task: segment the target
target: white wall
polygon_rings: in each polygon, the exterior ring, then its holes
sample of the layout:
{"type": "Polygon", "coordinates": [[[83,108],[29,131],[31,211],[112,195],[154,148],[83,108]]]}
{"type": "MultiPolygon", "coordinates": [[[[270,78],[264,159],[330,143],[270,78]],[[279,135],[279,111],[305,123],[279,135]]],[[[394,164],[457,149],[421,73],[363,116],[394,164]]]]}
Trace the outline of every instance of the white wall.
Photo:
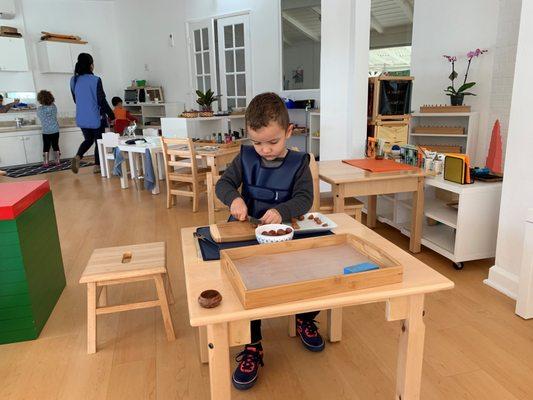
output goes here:
{"type": "Polygon", "coordinates": [[[50,90],[54,95],[59,112],[73,114],[75,107],[70,92],[69,86],[70,74],[40,74],[36,48],[36,44],[40,39],[41,31],[78,35],[91,44],[94,50],[92,54],[95,60],[95,73],[102,78],[108,98],[114,95],[123,93],[124,84],[121,75],[120,59],[117,53],[118,45],[116,38],[114,6],[112,2],[73,0],[17,0],[17,17],[13,20],[5,21],[5,25],[16,26],[23,34],[27,49],[30,72],[8,73],[4,72],[0,73],[0,91],[38,91],[44,89],[50,90]]]}
{"type": "Polygon", "coordinates": [[[95,74],[101,76],[108,99],[117,94],[121,95],[125,86],[121,77],[121,70],[120,59],[117,53],[119,44],[116,39],[115,20],[115,9],[112,2],[76,0],[22,0],[26,37],[30,51],[30,65],[33,70],[36,91],[46,89],[52,92],[56,100],[56,104],[60,112],[72,112],[75,108],[69,88],[70,74],[40,74],[36,50],[36,44],[40,39],[41,31],[77,35],[88,42],[93,48],[93,56],[95,63],[95,74]]]}
{"type": "MultiPolygon", "coordinates": [[[[512,92],[513,88],[518,32],[520,24],[520,13],[522,0],[500,0],[497,37],[494,49],[494,62],[492,78],[492,88],[490,98],[489,129],[497,118],[500,120],[501,132],[504,154],[505,156],[507,133],[508,131],[512,92]]],[[[488,140],[478,146],[482,155],[486,155],[490,144],[490,140],[488,140]]]]}
{"type": "MultiPolygon", "coordinates": [[[[478,96],[465,98],[465,104],[472,105],[472,111],[480,111],[480,124],[478,149],[485,149],[490,139],[492,125],[489,121],[492,76],[498,20],[499,0],[424,0],[415,2],[413,22],[412,55],[411,74],[415,77],[412,102],[412,109],[417,110],[421,104],[449,104],[449,98],[442,92],[449,84],[450,64],[441,56],[445,55],[457,55],[461,57],[456,64],[456,70],[459,74],[458,79],[462,81],[466,67],[466,52],[477,48],[488,49],[488,53],[473,61],[468,80],[478,82],[472,90],[478,96]]],[[[474,163],[478,165],[484,165],[486,154],[477,150],[474,163]]]]}
{"type": "Polygon", "coordinates": [[[506,153],[506,160],[499,220],[499,225],[496,256],[496,264],[490,270],[488,278],[485,282],[513,298],[517,295],[520,272],[525,223],[528,208],[533,207],[533,176],[529,173],[531,169],[531,150],[533,146],[533,137],[531,125],[531,95],[530,90],[533,85],[533,54],[530,49],[533,41],[533,26],[528,22],[533,14],[533,1],[523,1],[522,6],[514,78],[517,83],[513,88],[506,153]]]}
{"type": "Polygon", "coordinates": [[[186,2],[182,0],[115,0],[115,7],[117,30],[117,36],[114,40],[120,44],[119,52],[122,66],[123,87],[129,86],[132,79],[146,79],[150,85],[163,86],[165,101],[170,102],[185,102],[188,89],[188,76],[185,21],[185,8],[186,2]],[[169,37],[172,33],[174,38],[174,47],[171,46],[169,37]]]}
{"type": "Polygon", "coordinates": [[[368,66],[370,23],[370,0],[359,0],[355,2],[348,0],[322,2],[322,23],[321,28],[322,36],[320,108],[321,107],[320,131],[321,135],[320,146],[321,160],[359,157],[363,156],[366,142],[368,66]]]}

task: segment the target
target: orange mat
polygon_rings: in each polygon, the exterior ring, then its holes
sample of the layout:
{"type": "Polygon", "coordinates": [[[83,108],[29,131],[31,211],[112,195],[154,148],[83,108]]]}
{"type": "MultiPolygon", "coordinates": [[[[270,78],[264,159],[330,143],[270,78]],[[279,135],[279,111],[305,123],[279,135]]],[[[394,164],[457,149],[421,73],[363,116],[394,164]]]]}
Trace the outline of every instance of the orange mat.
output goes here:
{"type": "Polygon", "coordinates": [[[356,167],[372,172],[388,172],[408,170],[412,171],[417,170],[417,167],[395,162],[396,161],[385,159],[381,160],[371,159],[354,159],[350,160],[343,160],[341,161],[352,166],[356,167]]]}

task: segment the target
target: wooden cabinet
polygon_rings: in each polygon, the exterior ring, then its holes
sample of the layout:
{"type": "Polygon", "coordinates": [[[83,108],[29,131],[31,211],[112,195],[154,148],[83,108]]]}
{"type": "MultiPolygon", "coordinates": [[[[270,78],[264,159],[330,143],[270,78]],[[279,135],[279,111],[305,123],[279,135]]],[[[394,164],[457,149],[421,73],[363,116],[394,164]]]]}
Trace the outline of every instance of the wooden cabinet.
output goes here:
{"type": "Polygon", "coordinates": [[[19,72],[28,71],[28,61],[24,39],[20,38],[0,37],[0,53],[3,57],[0,57],[0,72],[4,71],[9,72],[19,72]]]}
{"type": "Polygon", "coordinates": [[[76,44],[60,42],[42,41],[37,44],[40,73],[63,73],[72,74],[79,54],[84,52],[88,53],[92,53],[92,47],[87,44],[76,44]]]}
{"type": "Polygon", "coordinates": [[[395,145],[399,145],[399,146],[407,144],[408,136],[408,125],[401,124],[393,124],[389,125],[387,124],[379,125],[376,126],[376,130],[375,139],[384,139],[389,147],[395,145]]]}

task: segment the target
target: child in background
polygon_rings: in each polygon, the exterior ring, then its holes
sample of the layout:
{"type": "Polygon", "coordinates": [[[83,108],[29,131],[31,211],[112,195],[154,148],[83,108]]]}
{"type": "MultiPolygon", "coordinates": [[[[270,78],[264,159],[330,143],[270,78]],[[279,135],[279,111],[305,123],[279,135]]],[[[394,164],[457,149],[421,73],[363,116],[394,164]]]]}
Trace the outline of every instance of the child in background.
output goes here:
{"type": "MultiPolygon", "coordinates": [[[[286,149],[286,143],[292,132],[287,109],[279,96],[273,93],[264,93],[255,97],[246,108],[245,121],[249,138],[254,146],[242,146],[241,151],[226,170],[216,185],[216,196],[229,207],[232,217],[243,222],[250,215],[261,220],[263,224],[280,223],[305,214],[311,209],[313,201],[313,184],[308,154],[286,149]],[[242,195],[238,190],[242,183],[242,195]]],[[[251,321],[251,341],[237,357],[238,365],[231,380],[236,388],[242,390],[251,388],[257,380],[258,368],[263,365],[263,349],[261,343],[261,320],[251,321]]],[[[320,334],[314,320],[318,312],[311,312],[296,315],[297,333],[306,349],[314,352],[323,351],[324,341],[320,334]]]]}
{"type": "Polygon", "coordinates": [[[113,110],[115,117],[115,132],[121,134],[128,125],[132,122],[137,122],[137,119],[130,114],[130,112],[123,108],[123,103],[121,97],[112,97],[112,104],[114,108],[113,110]]]}
{"type": "Polygon", "coordinates": [[[37,108],[37,116],[41,122],[43,139],[43,156],[44,160],[43,167],[49,167],[49,152],[51,146],[55,153],[56,165],[60,165],[60,151],[58,143],[59,139],[59,124],[57,120],[57,109],[54,103],[54,98],[51,92],[42,89],[37,96],[37,100],[42,105],[37,108]]]}

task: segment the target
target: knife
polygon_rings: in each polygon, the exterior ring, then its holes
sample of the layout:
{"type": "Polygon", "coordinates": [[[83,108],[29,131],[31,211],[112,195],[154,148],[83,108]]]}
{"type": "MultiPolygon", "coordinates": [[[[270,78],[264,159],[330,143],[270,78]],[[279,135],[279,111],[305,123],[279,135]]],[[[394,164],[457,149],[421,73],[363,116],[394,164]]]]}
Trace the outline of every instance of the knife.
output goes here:
{"type": "Polygon", "coordinates": [[[251,216],[247,216],[247,218],[250,223],[254,225],[258,225],[258,226],[263,224],[260,220],[256,218],[251,216]]]}

